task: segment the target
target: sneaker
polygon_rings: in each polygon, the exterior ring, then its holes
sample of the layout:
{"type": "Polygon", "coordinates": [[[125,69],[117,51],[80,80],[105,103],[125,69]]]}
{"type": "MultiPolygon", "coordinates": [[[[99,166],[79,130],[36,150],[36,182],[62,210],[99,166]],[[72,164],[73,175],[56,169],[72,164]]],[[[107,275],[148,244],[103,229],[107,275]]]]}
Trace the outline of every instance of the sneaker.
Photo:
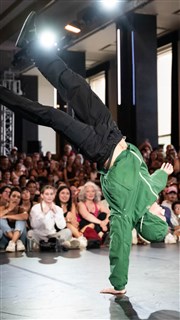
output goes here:
{"type": "MultiPolygon", "coordinates": [[[[138,232],[138,238],[140,239],[140,243],[146,245],[146,244],[150,244],[151,242],[142,237],[138,232]]],[[[138,243],[139,243],[139,242],[138,241],[138,243]]]]}
{"type": "Polygon", "coordinates": [[[84,236],[80,236],[78,239],[78,240],[80,244],[80,249],[85,249],[87,247],[87,243],[88,243],[86,238],[84,236]]]}
{"type": "Polygon", "coordinates": [[[62,241],[61,246],[66,249],[70,249],[71,248],[71,244],[70,241],[67,240],[63,242],[62,241]]]}
{"type": "Polygon", "coordinates": [[[80,241],[78,239],[74,238],[73,237],[70,241],[70,245],[71,245],[70,249],[80,249],[80,241]]]}
{"type": "Polygon", "coordinates": [[[9,252],[15,252],[16,246],[15,241],[14,243],[11,239],[11,241],[9,241],[7,248],[6,246],[6,251],[9,252]]]}
{"type": "Polygon", "coordinates": [[[165,238],[164,241],[166,244],[175,244],[177,241],[177,236],[175,236],[170,233],[168,233],[165,238]]]}
{"type": "Polygon", "coordinates": [[[36,12],[32,11],[27,17],[21,29],[20,33],[18,37],[15,45],[19,48],[23,48],[27,46],[27,44],[36,38],[36,33],[35,20],[37,15],[36,12]]]}
{"type": "Polygon", "coordinates": [[[21,240],[18,240],[17,243],[17,251],[25,251],[25,247],[21,240]]]}

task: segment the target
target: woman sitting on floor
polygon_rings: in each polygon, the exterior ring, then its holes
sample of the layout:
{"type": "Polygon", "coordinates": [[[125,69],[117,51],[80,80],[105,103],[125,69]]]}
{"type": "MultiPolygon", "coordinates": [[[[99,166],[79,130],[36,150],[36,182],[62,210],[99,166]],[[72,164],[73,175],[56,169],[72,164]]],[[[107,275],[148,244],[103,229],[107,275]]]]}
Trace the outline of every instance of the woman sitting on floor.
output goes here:
{"type": "Polygon", "coordinates": [[[12,187],[9,198],[9,203],[5,206],[1,206],[0,209],[0,228],[2,231],[4,235],[9,241],[8,246],[7,244],[6,251],[9,252],[15,252],[15,250],[20,251],[24,251],[25,247],[23,243],[23,242],[19,239],[23,237],[23,241],[26,234],[26,221],[28,218],[28,213],[23,209],[25,208],[20,207],[21,193],[20,189],[16,187],[12,187]]]}
{"type": "Polygon", "coordinates": [[[71,191],[69,187],[65,185],[63,185],[59,187],[57,191],[55,201],[56,205],[60,206],[63,210],[65,219],[66,219],[67,229],[68,227],[71,231],[73,236],[74,237],[78,239],[80,248],[86,248],[87,244],[87,241],[85,237],[83,237],[82,233],[78,231],[79,224],[77,220],[76,211],[76,207],[74,203],[72,201],[72,195],[71,191]]]}
{"type": "Polygon", "coordinates": [[[108,208],[103,205],[100,200],[101,200],[101,192],[99,187],[94,183],[89,181],[83,187],[82,186],[78,196],[79,200],[78,207],[79,219],[80,217],[79,227],[80,231],[84,233],[85,229],[89,227],[95,230],[101,239],[105,237],[106,233],[109,229],[109,216],[110,212],[108,208]]]}

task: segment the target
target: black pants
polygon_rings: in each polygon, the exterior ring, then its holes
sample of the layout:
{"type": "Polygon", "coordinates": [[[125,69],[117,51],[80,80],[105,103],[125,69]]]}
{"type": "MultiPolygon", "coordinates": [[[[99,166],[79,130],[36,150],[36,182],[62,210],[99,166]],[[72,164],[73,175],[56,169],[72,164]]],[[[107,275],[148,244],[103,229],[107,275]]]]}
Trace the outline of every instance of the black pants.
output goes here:
{"type": "MultiPolygon", "coordinates": [[[[93,224],[87,220],[83,218],[82,219],[79,223],[79,228],[80,230],[84,228],[84,227],[90,225],[88,224],[93,224]]],[[[106,219],[107,215],[106,213],[102,212],[101,211],[97,217],[98,219],[103,221],[104,220],[106,219]]],[[[102,231],[103,232],[104,232],[100,226],[99,224],[92,223],[94,224],[94,230],[98,233],[102,231]]],[[[108,232],[109,230],[109,224],[107,226],[108,228],[108,232]]]]}
{"type": "Polygon", "coordinates": [[[38,50],[31,50],[31,56],[33,57],[38,68],[41,72],[48,80],[59,92],[61,96],[73,109],[75,114],[75,118],[73,118],[68,114],[60,110],[34,102],[24,97],[16,95],[1,86],[0,91],[0,102],[16,113],[20,113],[25,119],[37,124],[50,127],[59,133],[63,134],[69,142],[73,144],[83,153],[86,158],[97,163],[100,168],[109,157],[112,150],[121,139],[122,135],[116,124],[112,119],[111,115],[108,109],[91,89],[84,78],[70,70],[61,58],[52,53],[43,51],[39,48],[38,50]]]}

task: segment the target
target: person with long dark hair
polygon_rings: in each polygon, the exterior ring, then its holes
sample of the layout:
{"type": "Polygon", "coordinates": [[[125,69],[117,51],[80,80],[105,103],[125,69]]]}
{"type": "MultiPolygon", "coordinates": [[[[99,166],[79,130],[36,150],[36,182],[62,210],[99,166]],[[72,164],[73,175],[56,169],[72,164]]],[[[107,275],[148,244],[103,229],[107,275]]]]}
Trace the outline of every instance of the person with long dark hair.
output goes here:
{"type": "Polygon", "coordinates": [[[77,239],[79,242],[79,247],[82,248],[86,248],[87,244],[87,240],[86,239],[83,235],[83,233],[79,231],[79,224],[77,218],[76,211],[76,207],[72,200],[72,195],[71,191],[69,187],[65,185],[63,185],[59,187],[57,191],[55,201],[56,205],[60,206],[63,210],[64,216],[66,220],[67,228],[69,228],[71,230],[73,237],[77,239]]]}

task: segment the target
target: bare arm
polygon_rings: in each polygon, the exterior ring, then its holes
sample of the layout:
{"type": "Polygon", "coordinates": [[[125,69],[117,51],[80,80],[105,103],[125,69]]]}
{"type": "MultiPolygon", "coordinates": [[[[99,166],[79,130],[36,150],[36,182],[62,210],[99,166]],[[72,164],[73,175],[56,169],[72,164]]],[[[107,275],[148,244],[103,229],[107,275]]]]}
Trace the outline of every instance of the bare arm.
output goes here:
{"type": "Polygon", "coordinates": [[[18,214],[8,214],[2,217],[3,218],[17,221],[18,220],[28,220],[28,213],[26,212],[18,214]]]}
{"type": "Polygon", "coordinates": [[[107,222],[103,221],[102,221],[97,218],[87,210],[84,203],[83,202],[79,202],[78,205],[78,209],[79,213],[83,218],[92,223],[99,224],[103,230],[103,231],[107,231],[107,227],[106,226],[107,222]]]}
{"type": "MultiPolygon", "coordinates": [[[[1,206],[0,209],[0,218],[3,217],[7,218],[7,215],[16,215],[18,213],[17,210],[17,206],[12,204],[9,204],[7,208],[5,206],[1,206]]],[[[19,213],[23,213],[25,211],[21,208],[18,209],[20,210],[19,213]]]]}
{"type": "Polygon", "coordinates": [[[71,211],[68,212],[66,218],[67,223],[71,223],[73,225],[77,228],[78,228],[79,222],[78,224],[76,213],[76,208],[75,204],[72,204],[72,206],[71,211]]]}
{"type": "Polygon", "coordinates": [[[107,218],[108,216],[109,218],[110,212],[109,208],[105,206],[102,202],[99,202],[97,205],[100,212],[103,212],[107,214],[107,218]]]}

